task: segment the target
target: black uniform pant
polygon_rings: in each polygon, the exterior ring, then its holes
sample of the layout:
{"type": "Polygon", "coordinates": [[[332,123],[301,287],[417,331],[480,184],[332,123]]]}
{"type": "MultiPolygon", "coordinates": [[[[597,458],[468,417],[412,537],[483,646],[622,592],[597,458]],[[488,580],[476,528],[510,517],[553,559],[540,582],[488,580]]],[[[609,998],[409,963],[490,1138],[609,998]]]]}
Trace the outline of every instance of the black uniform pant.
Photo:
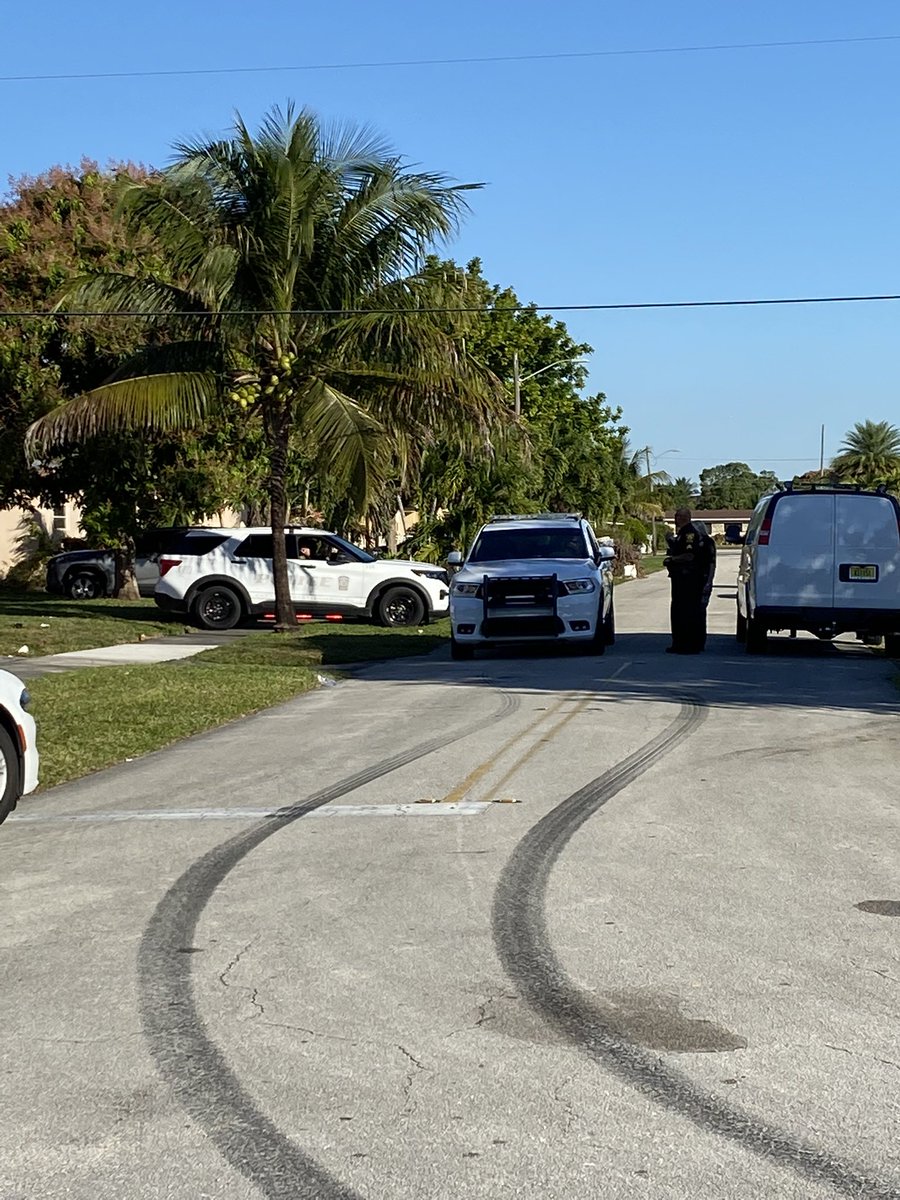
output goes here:
{"type": "Polygon", "coordinates": [[[704,597],[705,579],[694,574],[674,575],[671,580],[671,628],[673,649],[680,652],[697,653],[705,648],[707,634],[706,621],[706,605],[704,597]]]}

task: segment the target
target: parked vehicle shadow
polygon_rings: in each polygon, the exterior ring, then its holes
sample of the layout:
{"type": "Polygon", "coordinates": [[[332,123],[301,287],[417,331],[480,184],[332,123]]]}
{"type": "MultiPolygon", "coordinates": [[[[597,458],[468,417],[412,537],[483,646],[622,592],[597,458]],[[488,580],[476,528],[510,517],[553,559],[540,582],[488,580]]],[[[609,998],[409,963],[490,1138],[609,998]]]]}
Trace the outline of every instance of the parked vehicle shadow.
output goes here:
{"type": "Polygon", "coordinates": [[[426,658],[375,665],[357,673],[357,678],[426,684],[478,686],[540,692],[590,690],[607,691],[624,699],[673,700],[687,694],[713,707],[750,708],[761,706],[813,708],[891,714],[900,713],[897,664],[854,642],[822,643],[810,637],[772,637],[766,654],[748,655],[731,634],[710,634],[705,654],[693,656],[666,655],[669,638],[665,633],[618,633],[616,644],[600,658],[544,646],[481,652],[470,662],[452,663],[445,648],[426,658]]]}

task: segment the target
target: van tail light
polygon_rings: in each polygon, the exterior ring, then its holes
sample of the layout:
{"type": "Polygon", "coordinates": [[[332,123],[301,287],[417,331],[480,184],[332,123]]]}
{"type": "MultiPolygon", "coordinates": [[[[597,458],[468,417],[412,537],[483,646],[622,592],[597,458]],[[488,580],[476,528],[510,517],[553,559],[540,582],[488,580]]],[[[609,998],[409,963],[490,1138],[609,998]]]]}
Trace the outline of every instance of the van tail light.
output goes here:
{"type": "Polygon", "coordinates": [[[772,524],[772,519],[771,515],[767,515],[763,521],[759,531],[757,545],[766,546],[769,544],[772,524]]]}
{"type": "Polygon", "coordinates": [[[178,558],[168,557],[162,556],[159,560],[159,570],[160,578],[164,577],[170,570],[181,564],[182,560],[178,558]]]}

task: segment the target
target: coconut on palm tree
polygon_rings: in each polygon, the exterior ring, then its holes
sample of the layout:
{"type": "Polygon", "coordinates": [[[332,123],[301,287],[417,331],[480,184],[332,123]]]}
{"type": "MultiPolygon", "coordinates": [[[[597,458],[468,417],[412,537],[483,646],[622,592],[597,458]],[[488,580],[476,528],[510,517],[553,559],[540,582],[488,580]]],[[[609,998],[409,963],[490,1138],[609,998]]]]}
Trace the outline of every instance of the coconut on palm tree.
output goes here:
{"type": "Polygon", "coordinates": [[[833,459],[831,467],[843,482],[857,483],[869,487],[884,484],[896,487],[900,481],[900,429],[886,421],[867,421],[856,423],[847,434],[837,456],[833,459]]]}
{"type": "Polygon", "coordinates": [[[467,208],[465,194],[473,185],[456,185],[442,175],[411,170],[371,132],[356,128],[325,128],[313,112],[273,109],[254,136],[239,117],[229,138],[178,145],[174,164],[152,179],[126,184],[119,210],[132,231],[152,234],[165,268],[157,278],[106,273],[81,281],[64,301],[85,310],[140,314],[148,320],[148,344],[101,386],[57,408],[30,428],[30,450],[56,448],[112,430],[159,431],[196,427],[215,420],[223,405],[237,406],[262,427],[266,446],[277,623],[293,624],[283,529],[288,516],[287,481],[291,443],[298,438],[332,479],[363,508],[390,474],[401,472],[432,436],[441,433],[459,438],[485,431],[500,402],[500,384],[465,355],[465,304],[460,283],[423,267],[428,247],[453,235],[467,208]]]}

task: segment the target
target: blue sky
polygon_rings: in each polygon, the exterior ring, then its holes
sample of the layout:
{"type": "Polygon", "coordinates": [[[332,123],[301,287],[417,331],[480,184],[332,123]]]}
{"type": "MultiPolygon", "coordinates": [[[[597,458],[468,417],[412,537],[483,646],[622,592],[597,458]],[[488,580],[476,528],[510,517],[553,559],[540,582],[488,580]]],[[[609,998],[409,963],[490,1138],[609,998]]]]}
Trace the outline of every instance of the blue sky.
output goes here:
{"type": "MultiPolygon", "coordinates": [[[[1,83],[5,118],[0,139],[0,170],[13,176],[88,157],[163,164],[178,137],[224,130],[236,108],[252,123],[272,104],[291,98],[329,115],[373,123],[408,159],[488,186],[474,197],[473,212],[452,252],[460,260],[479,254],[488,277],[541,304],[556,304],[900,292],[899,41],[891,42],[505,63],[133,79],[1,83]]],[[[117,0],[46,0],[6,17],[3,74],[268,66],[582,51],[900,34],[897,0],[810,0],[738,2],[646,0],[627,5],[585,0],[461,0],[441,5],[415,0],[348,0],[332,5],[294,0],[203,0],[132,6],[117,0]]],[[[815,465],[822,422],[829,454],[857,418],[900,420],[900,302],[820,307],[569,314],[572,335],[595,346],[590,384],[623,408],[634,442],[668,454],[659,466],[695,477],[703,466],[736,459],[789,474],[815,465]]]]}

